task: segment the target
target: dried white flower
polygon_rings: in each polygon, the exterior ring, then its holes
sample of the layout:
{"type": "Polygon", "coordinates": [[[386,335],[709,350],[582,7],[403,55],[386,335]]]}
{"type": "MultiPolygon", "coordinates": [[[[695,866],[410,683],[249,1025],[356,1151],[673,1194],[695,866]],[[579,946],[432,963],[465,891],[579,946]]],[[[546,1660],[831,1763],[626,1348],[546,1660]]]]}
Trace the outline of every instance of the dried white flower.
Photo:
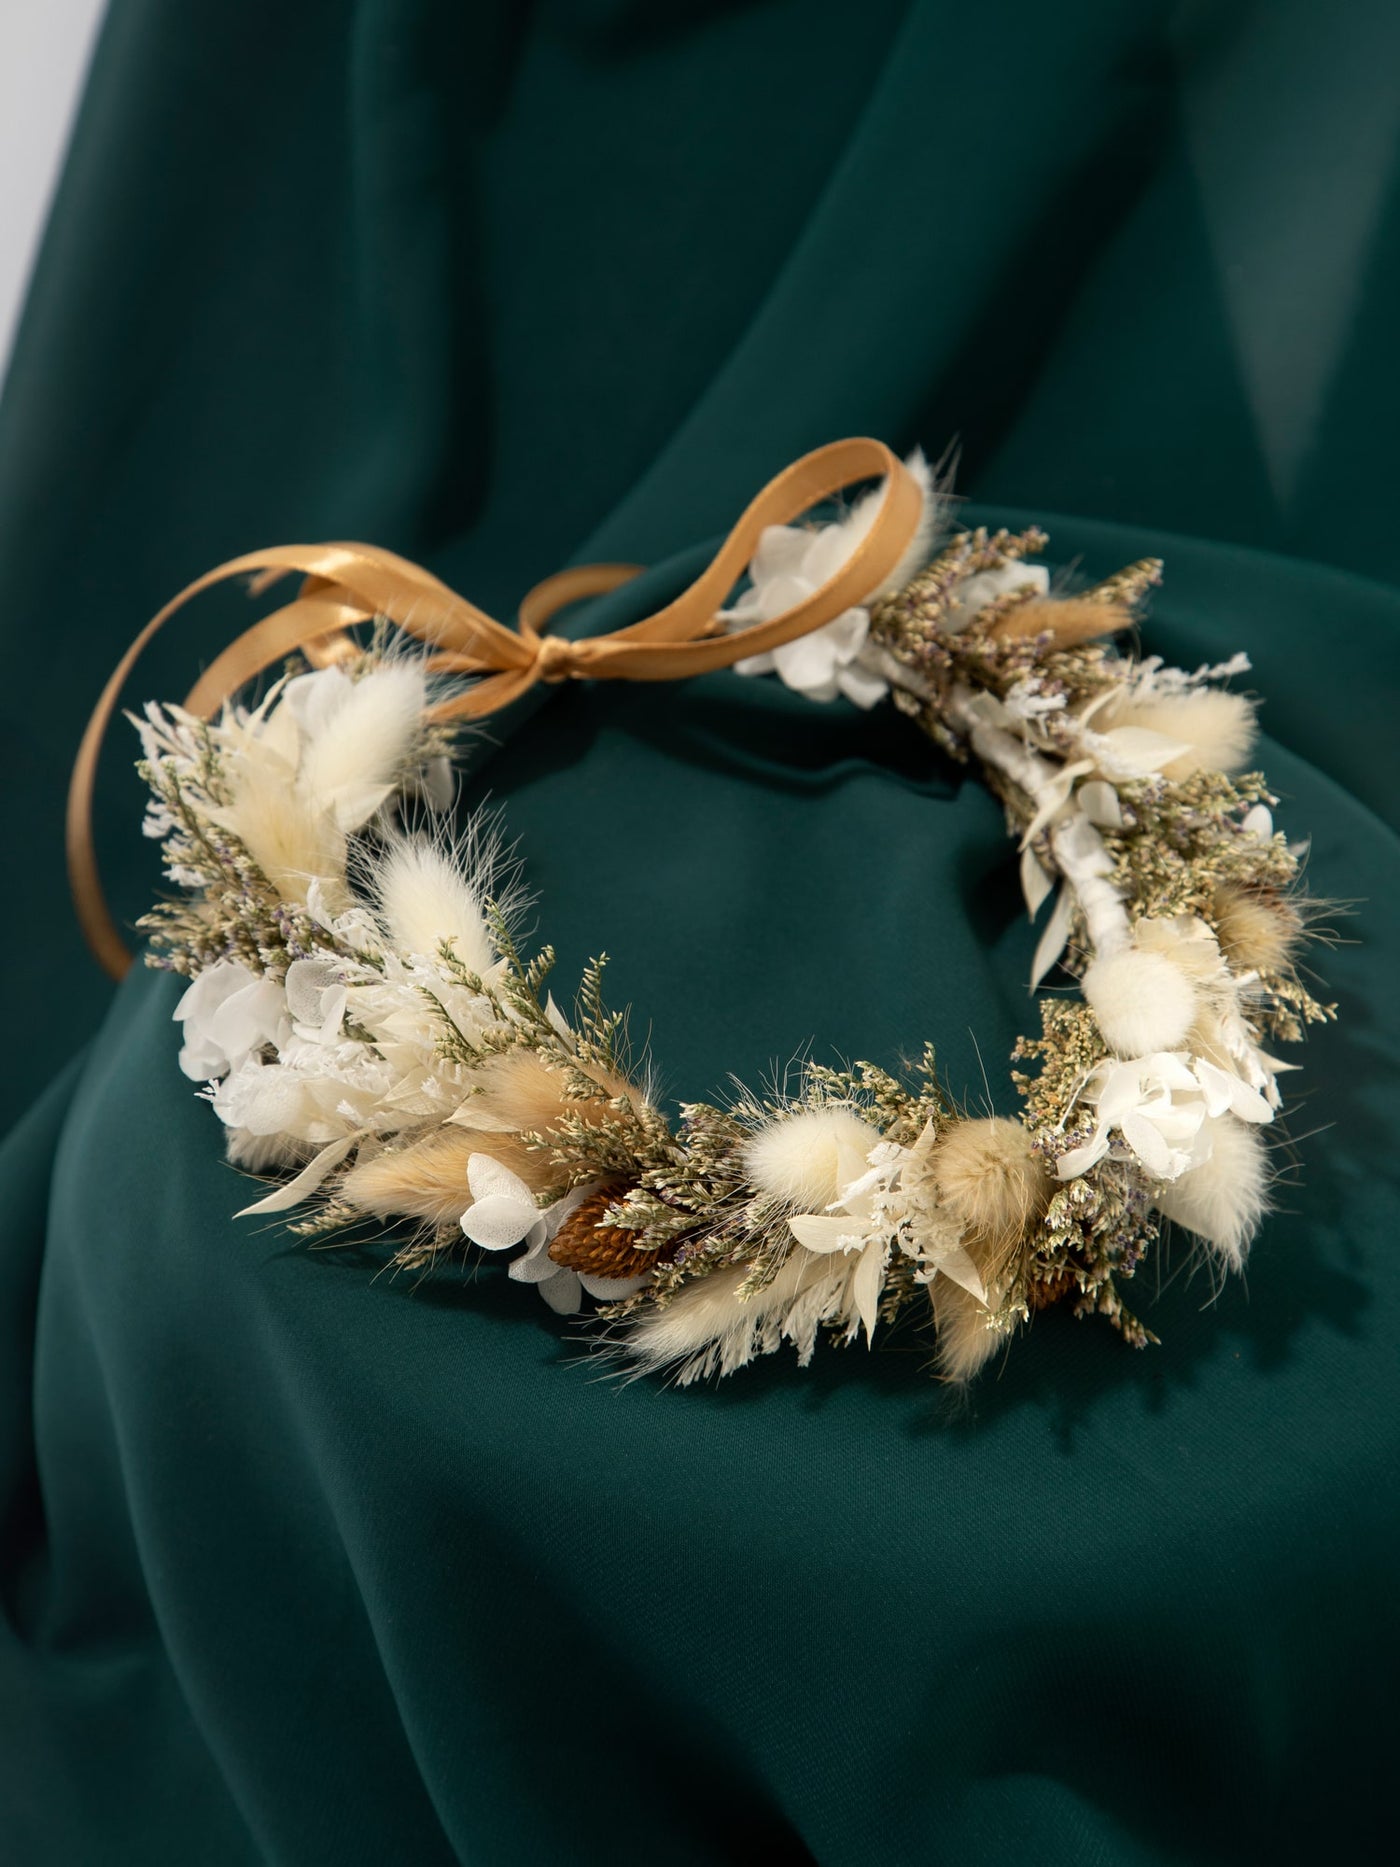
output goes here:
{"type": "Polygon", "coordinates": [[[172,1017],[184,1026],[184,1042],[179,1055],[180,1069],[193,1080],[203,1082],[219,1079],[265,1045],[276,1045],[291,1033],[285,994],[280,986],[236,961],[223,960],[203,971],[194,979],[177,1004],[172,1017]]]}
{"type": "Polygon", "coordinates": [[[796,1214],[788,1221],[794,1238],[806,1250],[819,1256],[840,1253],[851,1260],[846,1320],[852,1334],[858,1322],[864,1329],[868,1346],[872,1341],[887,1265],[895,1247],[923,1261],[923,1282],[942,1272],[982,1301],[987,1299],[982,1279],[965,1247],[946,1238],[936,1259],[929,1258],[929,1239],[916,1240],[909,1201],[901,1195],[900,1176],[910,1157],[908,1150],[890,1142],[878,1141],[869,1151],[861,1173],[841,1186],[823,1214],[796,1214]]]}
{"type": "Polygon", "coordinates": [[[1209,1158],[1212,1131],[1207,1120],[1229,1110],[1248,1122],[1263,1124],[1272,1120],[1274,1111],[1264,1097],[1241,1079],[1201,1059],[1174,1052],[1103,1063],[1092,1073],[1083,1095],[1095,1107],[1096,1129],[1090,1142],[1061,1156],[1056,1169],[1062,1181],[1078,1177],[1115,1150],[1110,1136],[1117,1132],[1124,1155],[1134,1157],[1153,1180],[1176,1181],[1209,1158]]]}
{"type": "Polygon", "coordinates": [[[963,579],[953,586],[944,618],[944,628],[958,633],[972,623],[984,608],[999,598],[1018,592],[1027,592],[1036,597],[1044,597],[1049,590],[1050,578],[1045,566],[1018,560],[1007,561],[963,579]]]}
{"type": "MultiPolygon", "coordinates": [[[[884,494],[879,488],[860,499],[845,517],[832,523],[812,527],[771,526],[764,529],[749,569],[750,586],[738,603],[720,615],[731,631],[776,618],[807,599],[842,568],[868,534],[884,494]]],[[[862,659],[871,624],[868,606],[856,606],[798,640],[734,664],[739,675],[777,673],[784,684],[810,699],[824,703],[843,695],[866,710],[887,696],[889,683],[862,659]]],[[[925,457],[916,449],[905,464],[923,494],[923,514],[915,535],[898,566],[869,600],[904,586],[923,564],[942,511],[925,457]]]]}

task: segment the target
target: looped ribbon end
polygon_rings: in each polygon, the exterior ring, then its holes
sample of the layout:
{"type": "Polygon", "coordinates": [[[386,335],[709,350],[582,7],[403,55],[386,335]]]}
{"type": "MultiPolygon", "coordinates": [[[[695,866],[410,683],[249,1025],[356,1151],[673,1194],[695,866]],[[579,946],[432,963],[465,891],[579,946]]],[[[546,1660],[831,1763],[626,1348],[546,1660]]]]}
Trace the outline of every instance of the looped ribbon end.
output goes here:
{"type": "Polygon", "coordinates": [[[126,681],[145,646],[168,619],[200,593],[232,578],[248,576],[255,595],[289,573],[303,577],[298,595],[238,636],[205,671],[183,704],[190,714],[208,719],[249,681],[296,653],[320,667],[358,652],[349,629],[383,619],[427,644],[427,671],[469,678],[466,686],[429,710],[434,720],[482,719],[519,699],[535,685],[576,679],[662,681],[711,672],[793,642],[871,598],[899,566],[920,527],[923,493],[897,456],[878,440],[854,437],[814,450],[779,473],[750,503],[706,569],[677,599],[652,614],[611,634],[574,639],[542,632],[551,618],[569,605],[612,591],[641,572],[632,564],[586,564],[557,573],[530,591],[520,606],[518,630],[502,625],[417,564],[381,548],[353,543],[274,547],[228,560],[184,587],[141,631],[112,674],[84,732],[69,787],[66,850],[74,905],[88,945],[111,977],[122,978],[132,959],[106,905],[98,873],[90,823],[100,747],[126,681]],[[884,493],[870,527],[848,559],[810,596],[775,618],[727,634],[717,613],[747,567],[767,527],[788,524],[859,480],[884,477],[884,493]]]}

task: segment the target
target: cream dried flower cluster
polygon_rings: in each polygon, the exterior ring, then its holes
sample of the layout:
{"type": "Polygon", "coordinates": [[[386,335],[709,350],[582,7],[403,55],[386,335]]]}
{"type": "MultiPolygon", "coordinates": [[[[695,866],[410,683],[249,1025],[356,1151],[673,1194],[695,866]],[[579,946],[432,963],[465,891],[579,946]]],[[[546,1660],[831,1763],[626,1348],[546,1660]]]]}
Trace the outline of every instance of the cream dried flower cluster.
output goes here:
{"type": "MultiPolygon", "coordinates": [[[[1220,1267],[1238,1270],[1269,1199],[1268,1133],[1283,1104],[1271,1045],[1325,1016],[1295,967],[1310,920],[1296,852],[1274,828],[1263,778],[1242,775],[1255,734],[1251,701],[1225,687],[1246,659],[1185,673],[1114,647],[1160,567],[1142,562],[1088,592],[1052,596],[1039,533],[951,532],[924,465],[909,463],[925,495],[924,569],[778,653],[739,665],[741,673],[773,673],[816,700],[890,701],[990,783],[1018,841],[1027,910],[1042,921],[1031,986],[1063,966],[1081,990],[1042,997],[1041,1031],[1016,1046],[1017,1117],[969,1118],[937,1080],[931,1048],[908,1077],[807,1064],[788,1093],[684,1106],[673,1123],[627,1062],[623,1017],[606,1009],[596,964],[566,1017],[545,989],[553,954],[519,951],[509,874],[479,823],[455,842],[444,828],[453,786],[423,664],[380,637],[355,661],[285,677],[255,709],[230,704],[213,723],[153,704],[138,723],[151,799],[147,823],[179,894],[148,917],[149,963],[185,974],[180,1064],[215,1107],[234,1163],[278,1181],[248,1212],[274,1213],[312,1202],[294,1230],[315,1237],[364,1220],[400,1222],[394,1261],[422,1267],[453,1248],[508,1255],[509,1273],[564,1315],[599,1301],[608,1344],[638,1368],[694,1378],[730,1372],[789,1343],[805,1365],[820,1335],[868,1344],[904,1311],[934,1324],[939,1371],[966,1380],[1034,1311],[1059,1302],[1107,1316],[1136,1345],[1151,1339],[1120,1293],[1169,1220],[1195,1235],[1220,1267]]],[[[727,627],[779,614],[851,556],[869,519],[868,500],[828,524],[768,528],[727,627]]]]}

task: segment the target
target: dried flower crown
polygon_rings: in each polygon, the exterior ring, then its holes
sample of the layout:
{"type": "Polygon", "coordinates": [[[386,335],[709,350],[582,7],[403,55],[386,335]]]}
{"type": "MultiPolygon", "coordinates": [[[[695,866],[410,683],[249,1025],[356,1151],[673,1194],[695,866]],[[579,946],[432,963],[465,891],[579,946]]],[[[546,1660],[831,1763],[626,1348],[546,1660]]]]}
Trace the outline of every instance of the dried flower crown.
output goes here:
{"type": "MultiPolygon", "coordinates": [[[[303,571],[301,594],[234,644],[184,707],[148,705],[138,724],[151,799],[146,824],[178,895],[147,916],[148,963],[183,974],[181,1066],[214,1105],[236,1165],[281,1179],[248,1213],[313,1206],[291,1229],[312,1238],[364,1219],[417,1222],[394,1262],[419,1267],[454,1249],[511,1254],[508,1271],[563,1314],[600,1301],[607,1342],[639,1369],[725,1375],[788,1342],[805,1365],[820,1333],[865,1343],[907,1309],[933,1323],[939,1370],[965,1380],[1036,1310],[1058,1302],[1107,1317],[1135,1345],[1153,1339],[1120,1294],[1168,1220],[1195,1235],[1222,1268],[1238,1270],[1269,1199],[1267,1132],[1281,1110],[1280,1063],[1264,1047],[1332,1014],[1302,984],[1295,962],[1310,921],[1295,848],[1274,830],[1264,778],[1239,774],[1253,744],[1253,704],[1224,686],[1246,657],[1185,673],[1113,647],[1160,571],[1144,561],[1075,596],[1051,595],[1040,532],[957,531],[920,455],[903,465],[876,443],[851,441],[806,457],[765,490],[686,598],[618,635],[571,643],[538,632],[555,607],[622,581],[630,566],[567,572],[528,599],[517,636],[391,554],[346,546],[264,553],[219,568],[162,612],[222,575],[303,571]],[[567,1019],[545,990],[552,952],[521,953],[494,843],[478,822],[455,840],[422,819],[450,805],[452,723],[503,704],[539,678],[661,678],[734,663],[741,674],[773,673],[816,701],[893,702],[954,758],[974,764],[1006,809],[1030,916],[1045,913],[1030,983],[1063,965],[1081,993],[1040,1000],[1041,1030],[1015,1047],[1019,1118],[969,1119],[937,1078],[931,1047],[906,1081],[866,1063],[845,1071],[809,1061],[789,1093],[686,1105],[673,1125],[627,1060],[623,1017],[606,1009],[595,963],[567,1019]],[[828,522],[791,523],[821,499],[875,470],[882,484],[828,522]],[[307,657],[251,708],[226,697],[293,648],[307,657]],[[435,643],[427,657],[408,655],[384,618],[435,643]],[[379,617],[368,644],[343,631],[379,617]]],[[[85,824],[97,743],[132,656],[104,695],[75,778],[69,844],[84,923],[110,963],[115,935],[96,888],[85,824]]]]}

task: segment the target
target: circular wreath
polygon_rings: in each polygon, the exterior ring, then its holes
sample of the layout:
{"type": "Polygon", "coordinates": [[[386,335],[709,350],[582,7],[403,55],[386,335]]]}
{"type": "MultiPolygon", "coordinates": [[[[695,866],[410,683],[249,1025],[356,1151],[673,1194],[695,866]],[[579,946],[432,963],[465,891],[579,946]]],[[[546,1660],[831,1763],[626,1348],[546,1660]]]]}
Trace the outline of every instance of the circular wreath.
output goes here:
{"type": "Polygon", "coordinates": [[[844,443],[798,462],[757,501],[685,602],[614,636],[574,642],[538,633],[553,608],[618,583],[631,567],[585,567],[526,602],[520,633],[505,631],[405,561],[355,546],[256,554],[210,574],[306,572],[299,598],[248,633],[184,707],[148,705],[139,719],[148,819],[176,894],[146,917],[147,963],[185,975],[180,1062],[224,1123],[230,1160],[278,1182],[247,1213],[308,1209],[290,1228],[308,1239],[366,1220],[414,1222],[393,1261],[410,1269],[462,1250],[509,1254],[509,1272],[562,1314],[600,1304],[601,1339],[633,1367],[690,1380],[733,1371],[789,1342],[805,1365],[821,1331],[851,1345],[912,1309],[935,1327],[937,1370],[964,1381],[1036,1310],[1061,1302],[1107,1317],[1133,1345],[1155,1340],[1120,1294],[1168,1221],[1195,1235],[1222,1270],[1239,1270],[1268,1201],[1281,1063],[1265,1048],[1332,1014],[1301,982],[1296,957],[1316,915],[1299,887],[1300,851],[1274,829],[1266,781],[1247,767],[1254,736],[1254,703],[1225,684],[1249,666],[1244,655],[1187,673],[1116,647],[1161,570],[1145,560],[1090,589],[1057,592],[1039,563],[1044,533],[955,529],[950,501],[918,454],[902,466],[874,443],[844,443]],[[684,1105],[672,1122],[627,1054],[625,1017],[604,1005],[601,962],[590,965],[567,1015],[546,990],[554,955],[520,950],[517,875],[482,819],[451,829],[455,723],[512,698],[537,678],[663,678],[730,663],[744,676],[775,675],[815,701],[897,706],[953,758],[974,765],[1005,808],[1030,917],[1044,920],[1030,971],[1033,988],[1061,966],[1079,989],[1040,998],[1040,1030],[1015,1045],[1016,1118],[971,1118],[938,1079],[931,1046],[908,1075],[806,1062],[783,1092],[684,1105]],[[258,704],[206,709],[291,642],[306,649],[258,704]],[[785,523],[864,469],[884,463],[882,484],[836,514],[785,523]],[[343,634],[345,624],[378,617],[368,641],[343,634]],[[435,643],[427,656],[406,642],[403,626],[435,643]]]}

